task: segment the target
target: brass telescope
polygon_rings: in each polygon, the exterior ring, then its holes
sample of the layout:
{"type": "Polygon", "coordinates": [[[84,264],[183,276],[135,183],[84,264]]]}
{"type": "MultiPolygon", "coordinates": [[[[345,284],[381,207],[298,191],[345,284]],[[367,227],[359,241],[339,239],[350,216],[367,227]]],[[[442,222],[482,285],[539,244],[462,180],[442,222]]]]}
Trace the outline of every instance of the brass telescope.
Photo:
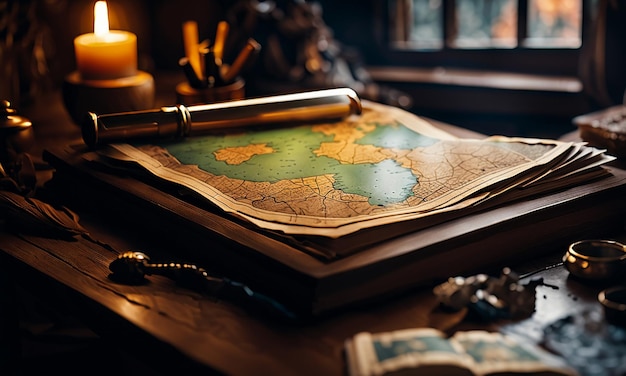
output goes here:
{"type": "Polygon", "coordinates": [[[209,104],[186,106],[181,104],[149,110],[98,115],[92,112],[87,113],[81,126],[83,140],[88,146],[93,148],[99,145],[114,142],[122,142],[133,139],[194,136],[215,129],[277,123],[313,121],[317,122],[341,119],[354,114],[360,114],[362,109],[360,100],[356,92],[348,88],[337,88],[232,101],[209,104]]]}

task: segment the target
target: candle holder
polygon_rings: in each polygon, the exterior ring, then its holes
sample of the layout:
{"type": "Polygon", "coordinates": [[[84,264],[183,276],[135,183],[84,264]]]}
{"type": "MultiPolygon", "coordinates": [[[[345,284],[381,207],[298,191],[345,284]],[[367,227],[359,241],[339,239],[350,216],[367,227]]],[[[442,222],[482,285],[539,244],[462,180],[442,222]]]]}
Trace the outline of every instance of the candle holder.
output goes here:
{"type": "Polygon", "coordinates": [[[153,75],[139,70],[135,75],[115,79],[87,80],[82,78],[80,72],[75,71],[66,76],[62,89],[63,99],[65,107],[74,122],[79,126],[87,112],[106,113],[136,111],[149,109],[154,107],[155,97],[155,87],[153,75]]]}
{"type": "Polygon", "coordinates": [[[226,85],[208,87],[206,88],[194,88],[187,82],[182,82],[177,85],[176,88],[177,103],[186,105],[203,104],[243,99],[245,98],[245,82],[242,78],[238,78],[231,83],[226,85]]]}

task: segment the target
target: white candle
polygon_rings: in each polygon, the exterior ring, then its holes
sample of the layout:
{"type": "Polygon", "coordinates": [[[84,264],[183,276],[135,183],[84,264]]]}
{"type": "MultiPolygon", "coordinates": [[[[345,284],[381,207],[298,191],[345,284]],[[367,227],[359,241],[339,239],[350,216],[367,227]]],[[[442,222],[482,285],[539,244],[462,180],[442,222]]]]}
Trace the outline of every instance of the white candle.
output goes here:
{"type": "Polygon", "coordinates": [[[89,33],[77,36],[74,41],[77,68],[83,80],[99,80],[123,78],[135,75],[137,71],[137,40],[136,35],[130,32],[117,30],[109,30],[108,9],[105,1],[97,1],[94,7],[94,33],[89,33]]]}

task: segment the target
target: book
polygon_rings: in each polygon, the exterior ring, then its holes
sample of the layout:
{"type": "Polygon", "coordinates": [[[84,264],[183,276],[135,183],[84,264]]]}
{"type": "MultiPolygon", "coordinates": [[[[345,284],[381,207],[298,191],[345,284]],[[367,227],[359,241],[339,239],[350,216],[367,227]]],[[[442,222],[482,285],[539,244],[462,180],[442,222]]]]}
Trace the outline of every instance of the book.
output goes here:
{"type": "Polygon", "coordinates": [[[506,374],[531,375],[577,375],[576,370],[566,364],[563,359],[539,347],[500,333],[480,330],[468,331],[460,331],[448,338],[443,332],[432,328],[414,328],[402,330],[377,333],[361,332],[346,340],[345,345],[346,360],[349,376],[401,375],[444,375],[448,376],[463,375],[502,375],[506,374]]]}

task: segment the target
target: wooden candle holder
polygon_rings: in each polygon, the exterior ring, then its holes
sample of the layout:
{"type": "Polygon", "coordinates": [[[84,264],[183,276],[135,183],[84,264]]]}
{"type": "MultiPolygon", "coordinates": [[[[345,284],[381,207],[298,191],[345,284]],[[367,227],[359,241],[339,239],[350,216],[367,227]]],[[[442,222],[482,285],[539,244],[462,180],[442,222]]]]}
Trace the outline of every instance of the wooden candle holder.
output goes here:
{"type": "Polygon", "coordinates": [[[94,112],[100,114],[144,110],[153,108],[155,100],[155,86],[153,76],[143,71],[138,71],[136,75],[117,79],[93,80],[84,80],[77,70],[66,76],[62,89],[64,106],[76,124],[80,125],[85,115],[89,112],[94,112]]]}

